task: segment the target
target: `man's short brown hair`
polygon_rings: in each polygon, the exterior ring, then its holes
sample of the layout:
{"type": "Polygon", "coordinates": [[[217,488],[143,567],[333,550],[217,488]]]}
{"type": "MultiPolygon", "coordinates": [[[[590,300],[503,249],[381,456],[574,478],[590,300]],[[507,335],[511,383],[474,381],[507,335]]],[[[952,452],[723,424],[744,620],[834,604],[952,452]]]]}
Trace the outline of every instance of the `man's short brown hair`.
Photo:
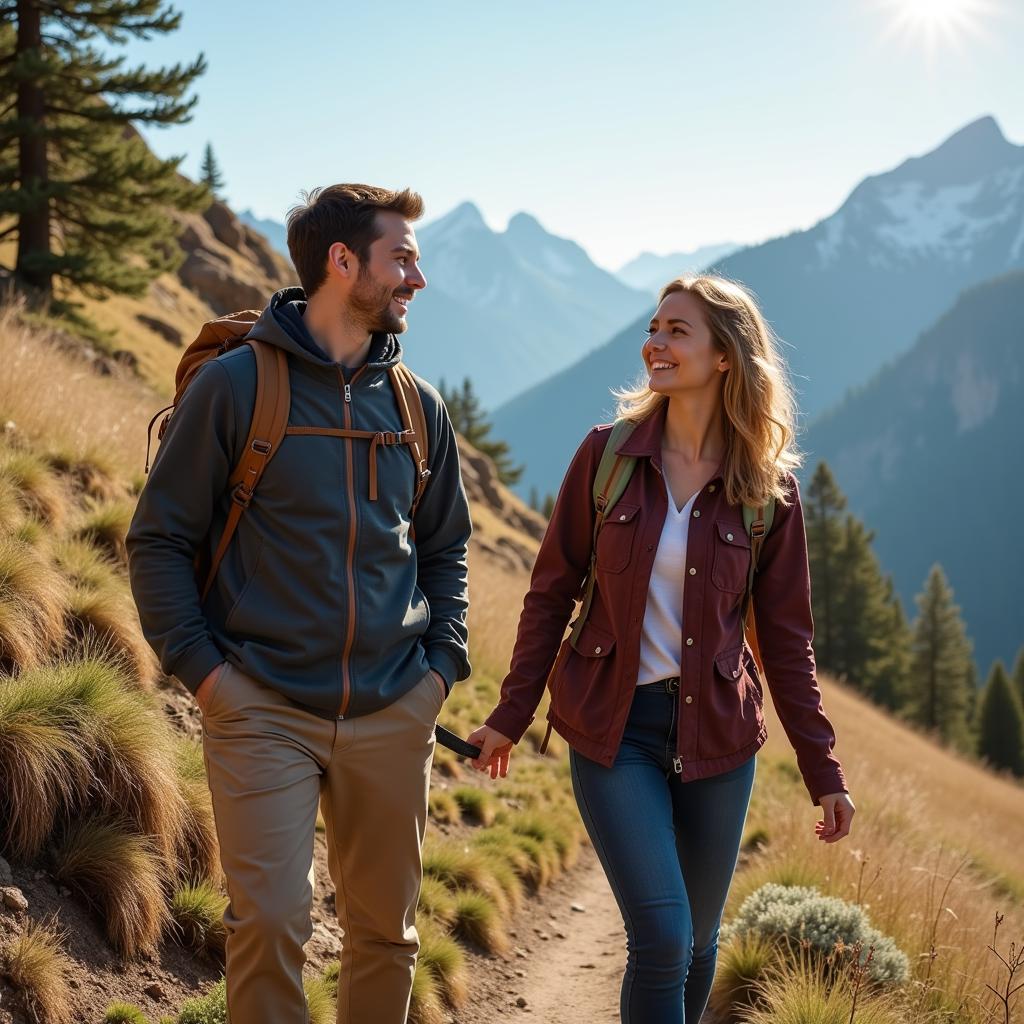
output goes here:
{"type": "Polygon", "coordinates": [[[423,201],[419,194],[408,189],[396,191],[370,185],[344,183],[317,188],[303,195],[303,202],[289,210],[287,221],[287,245],[302,287],[309,298],[326,280],[328,251],[333,243],[342,242],[354,252],[362,265],[368,257],[370,246],[382,233],[376,224],[377,211],[392,211],[409,220],[418,220],[423,214],[423,201]]]}

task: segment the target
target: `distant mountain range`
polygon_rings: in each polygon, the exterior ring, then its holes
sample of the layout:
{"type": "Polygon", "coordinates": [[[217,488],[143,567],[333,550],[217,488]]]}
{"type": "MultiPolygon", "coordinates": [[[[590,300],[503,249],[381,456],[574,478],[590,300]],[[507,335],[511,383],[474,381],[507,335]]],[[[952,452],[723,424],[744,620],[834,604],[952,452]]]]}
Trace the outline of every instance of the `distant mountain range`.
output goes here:
{"type": "Polygon", "coordinates": [[[690,252],[679,252],[666,255],[658,255],[645,251],[615,272],[618,278],[632,287],[656,293],[666,283],[676,277],[701,270],[737,251],[741,246],[735,242],[704,246],[690,252]]]}
{"type": "MultiPolygon", "coordinates": [[[[408,364],[433,382],[456,383],[469,376],[484,407],[494,407],[566,367],[606,340],[652,304],[649,293],[630,287],[594,264],[578,244],[549,233],[530,214],[516,214],[502,233],[490,229],[473,203],[463,203],[445,216],[417,229],[428,287],[416,297],[409,316],[409,330],[402,338],[408,364]]],[[[284,227],[269,222],[280,239],[284,227]]],[[[250,216],[247,222],[266,225],[250,216]]],[[[261,225],[272,241],[275,236],[261,225]]]]}
{"type": "Polygon", "coordinates": [[[819,459],[828,461],[854,512],[877,532],[875,548],[886,571],[891,571],[909,615],[917,614],[913,602],[933,562],[940,561],[949,577],[975,643],[976,655],[983,677],[996,656],[1010,663],[1024,640],[1024,545],[1018,520],[1024,507],[1024,305],[1024,272],[1016,271],[970,289],[907,351],[811,426],[802,442],[808,457],[803,473],[808,479],[819,459]]]}
{"type": "Polygon", "coordinates": [[[285,225],[273,219],[256,217],[252,211],[248,209],[237,214],[238,219],[263,234],[275,249],[288,260],[290,256],[287,246],[287,230],[285,225]]]}
{"type": "MultiPolygon", "coordinates": [[[[864,180],[837,212],[812,228],[738,252],[722,260],[717,269],[751,286],[784,343],[804,415],[812,417],[837,401],[852,386],[865,383],[878,368],[909,347],[917,336],[946,310],[964,288],[1024,264],[1024,147],[1007,142],[992,117],[968,125],[928,155],[907,161],[893,171],[864,180]]],[[[576,444],[591,425],[607,419],[614,404],[608,391],[642,371],[639,352],[648,311],[642,317],[581,361],[494,410],[494,435],[510,441],[514,456],[526,466],[519,493],[555,491],[576,444]]]]}

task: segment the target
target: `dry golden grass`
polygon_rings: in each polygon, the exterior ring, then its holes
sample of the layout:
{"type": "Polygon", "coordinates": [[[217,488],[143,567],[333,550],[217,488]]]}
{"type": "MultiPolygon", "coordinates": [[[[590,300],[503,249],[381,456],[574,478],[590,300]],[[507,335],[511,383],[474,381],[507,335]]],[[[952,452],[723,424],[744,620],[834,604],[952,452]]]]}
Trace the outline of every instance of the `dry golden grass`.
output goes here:
{"type": "Polygon", "coordinates": [[[145,458],[146,425],[162,403],[158,395],[127,374],[123,378],[98,376],[86,360],[61,348],[50,334],[20,322],[21,308],[18,304],[0,307],[0,364],[5,368],[0,377],[0,425],[13,421],[18,436],[29,440],[38,452],[72,452],[76,461],[109,466],[127,480],[142,472],[145,458]]]}
{"type": "Polygon", "coordinates": [[[99,912],[108,940],[126,959],[155,949],[170,918],[163,886],[164,870],[161,858],[150,841],[137,833],[131,821],[93,818],[84,821],[70,830],[59,846],[55,858],[54,876],[80,893],[99,912]]]}
{"type": "Polygon", "coordinates": [[[825,706],[840,738],[836,750],[843,762],[858,811],[851,838],[833,846],[818,842],[812,828],[820,810],[812,807],[793,767],[794,760],[777,717],[769,708],[769,742],[761,756],[748,827],[767,841],[736,878],[727,909],[727,919],[747,894],[765,881],[816,885],[823,891],[864,905],[875,927],[893,938],[911,959],[914,978],[908,990],[916,996],[903,1011],[906,1024],[930,1021],[941,1006],[979,1015],[992,1003],[984,985],[999,978],[998,964],[988,948],[996,912],[1005,913],[1004,939],[1024,940],[1024,908],[1020,895],[1024,877],[1019,851],[1024,847],[1023,788],[937,746],[889,717],[828,678],[823,681],[825,706]]]}
{"type": "Polygon", "coordinates": [[[67,982],[73,965],[63,950],[63,934],[51,924],[29,920],[14,938],[6,940],[0,947],[0,975],[4,975],[18,993],[31,1018],[44,1024],[68,1024],[75,1019],[72,990],[67,982]]]}
{"type": "Polygon", "coordinates": [[[0,674],[38,667],[49,656],[57,652],[64,636],[67,593],[66,582],[53,567],[44,553],[17,537],[0,535],[0,674]]]}

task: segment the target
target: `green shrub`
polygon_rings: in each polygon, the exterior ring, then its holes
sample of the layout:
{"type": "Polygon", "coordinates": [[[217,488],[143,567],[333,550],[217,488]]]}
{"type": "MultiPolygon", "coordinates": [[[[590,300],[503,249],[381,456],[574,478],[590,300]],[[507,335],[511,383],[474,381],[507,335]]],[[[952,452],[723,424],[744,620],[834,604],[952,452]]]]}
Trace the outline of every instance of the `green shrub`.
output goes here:
{"type": "Polygon", "coordinates": [[[226,982],[222,978],[206,995],[189,1000],[184,1004],[178,1018],[177,1024],[227,1024],[226,989],[226,982]]]}
{"type": "Polygon", "coordinates": [[[747,897],[726,930],[728,939],[751,934],[786,940],[793,948],[805,939],[814,951],[827,956],[841,943],[848,949],[859,943],[861,964],[868,959],[869,948],[874,950],[868,973],[872,980],[883,983],[904,982],[909,974],[909,960],[891,938],[885,936],[871,926],[863,908],[836,897],[825,896],[815,888],[768,883],[747,897]]]}

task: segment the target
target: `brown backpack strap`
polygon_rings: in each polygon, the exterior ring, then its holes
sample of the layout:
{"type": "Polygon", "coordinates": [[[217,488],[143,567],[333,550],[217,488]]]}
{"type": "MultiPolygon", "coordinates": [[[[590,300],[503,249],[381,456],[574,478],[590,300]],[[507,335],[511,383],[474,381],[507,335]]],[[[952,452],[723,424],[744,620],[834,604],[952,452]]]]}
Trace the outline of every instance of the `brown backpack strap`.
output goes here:
{"type": "Polygon", "coordinates": [[[287,358],[282,349],[254,339],[246,339],[256,356],[256,397],[248,436],[240,459],[229,479],[229,485],[232,503],[224,529],[211,561],[201,598],[205,600],[244,511],[248,508],[257,485],[268,463],[285,435],[290,407],[290,391],[287,358]]]}
{"type": "MultiPolygon", "coordinates": [[[[410,443],[410,448],[416,471],[416,488],[409,522],[414,523],[415,516],[430,474],[429,465],[429,436],[420,393],[411,371],[402,363],[397,363],[388,370],[404,427],[414,435],[410,443]]],[[[410,529],[414,537],[414,524],[410,529]]]]}

